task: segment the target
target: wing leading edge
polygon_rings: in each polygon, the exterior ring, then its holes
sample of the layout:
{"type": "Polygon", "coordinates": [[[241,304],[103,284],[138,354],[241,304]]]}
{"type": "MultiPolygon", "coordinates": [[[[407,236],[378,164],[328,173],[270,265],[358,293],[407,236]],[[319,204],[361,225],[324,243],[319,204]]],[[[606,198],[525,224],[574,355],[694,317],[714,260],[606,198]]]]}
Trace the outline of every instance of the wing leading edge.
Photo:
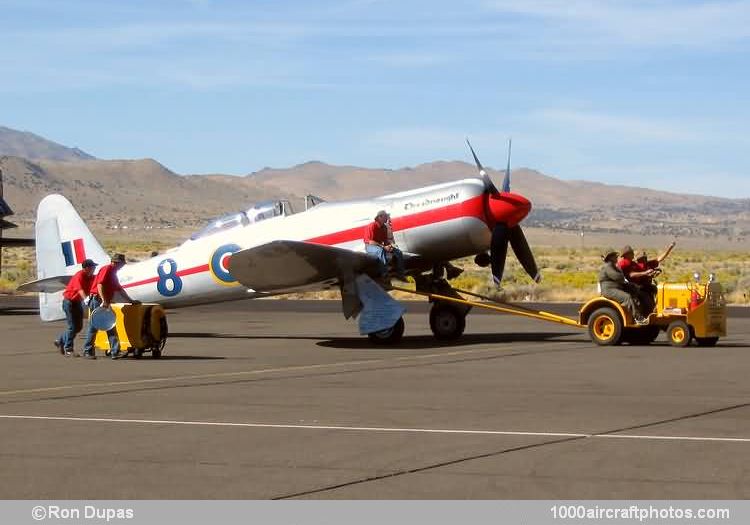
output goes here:
{"type": "Polygon", "coordinates": [[[363,253],[340,248],[298,241],[280,240],[240,251],[233,254],[229,261],[229,270],[232,276],[245,286],[259,292],[287,292],[328,288],[343,281],[345,277],[359,274],[378,275],[378,260],[363,253]]]}

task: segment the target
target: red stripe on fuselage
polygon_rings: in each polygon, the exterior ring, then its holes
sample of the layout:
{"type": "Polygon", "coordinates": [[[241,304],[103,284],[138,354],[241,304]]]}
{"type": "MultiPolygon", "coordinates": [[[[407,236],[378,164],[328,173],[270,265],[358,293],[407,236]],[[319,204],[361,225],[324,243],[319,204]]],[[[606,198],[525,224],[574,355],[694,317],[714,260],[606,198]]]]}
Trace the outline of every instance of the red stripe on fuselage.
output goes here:
{"type": "MultiPolygon", "coordinates": [[[[395,232],[464,217],[474,217],[486,222],[484,211],[484,195],[479,195],[462,202],[442,207],[393,218],[392,223],[395,232]]],[[[364,227],[358,227],[307,239],[303,241],[317,244],[330,246],[364,239],[364,227]]],[[[208,264],[179,271],[176,275],[183,276],[209,271],[208,264]]],[[[158,276],[127,284],[122,288],[129,288],[158,282],[158,276]]]]}
{"type": "MultiPolygon", "coordinates": [[[[392,220],[392,225],[395,232],[464,217],[475,217],[483,221],[485,220],[483,199],[485,195],[480,195],[462,202],[434,209],[394,218],[392,220]]],[[[357,227],[346,230],[308,239],[304,242],[326,245],[335,245],[364,239],[364,227],[357,227]]]]}
{"type": "MultiPolygon", "coordinates": [[[[207,264],[191,268],[190,268],[176,272],[176,275],[181,277],[198,273],[207,272],[209,268],[209,264],[207,264]]],[[[158,282],[160,277],[153,277],[147,279],[135,282],[125,284],[122,288],[127,288],[149,284],[158,282]]]]}

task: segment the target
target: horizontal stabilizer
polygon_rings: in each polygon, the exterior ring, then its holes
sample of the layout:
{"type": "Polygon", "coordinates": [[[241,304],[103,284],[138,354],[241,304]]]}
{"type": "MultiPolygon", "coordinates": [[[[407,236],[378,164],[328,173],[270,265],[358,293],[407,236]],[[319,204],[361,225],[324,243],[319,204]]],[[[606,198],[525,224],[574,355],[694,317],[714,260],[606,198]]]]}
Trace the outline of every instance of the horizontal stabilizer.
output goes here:
{"type": "Polygon", "coordinates": [[[2,238],[0,236],[0,247],[35,247],[35,240],[28,238],[10,238],[6,237],[2,238]]]}
{"type": "Polygon", "coordinates": [[[245,286],[253,290],[263,292],[271,292],[322,289],[342,281],[344,276],[364,273],[376,276],[379,270],[378,260],[361,252],[304,242],[283,240],[276,241],[234,253],[229,260],[229,273],[245,286]]]}
{"type": "Polygon", "coordinates": [[[21,285],[16,289],[19,291],[26,292],[54,293],[65,289],[72,276],[68,275],[61,275],[28,282],[21,285]]]}

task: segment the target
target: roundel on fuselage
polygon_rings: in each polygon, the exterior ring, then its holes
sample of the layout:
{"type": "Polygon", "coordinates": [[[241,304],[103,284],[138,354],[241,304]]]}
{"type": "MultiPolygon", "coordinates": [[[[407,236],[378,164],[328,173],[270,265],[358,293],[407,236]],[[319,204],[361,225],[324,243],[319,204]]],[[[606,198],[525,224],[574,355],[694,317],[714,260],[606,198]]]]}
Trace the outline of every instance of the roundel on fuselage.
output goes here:
{"type": "Polygon", "coordinates": [[[219,246],[213,253],[209,262],[209,269],[210,273],[215,280],[221,284],[231,285],[236,283],[236,279],[232,277],[229,271],[229,260],[232,254],[241,250],[241,247],[233,243],[219,246]]]}

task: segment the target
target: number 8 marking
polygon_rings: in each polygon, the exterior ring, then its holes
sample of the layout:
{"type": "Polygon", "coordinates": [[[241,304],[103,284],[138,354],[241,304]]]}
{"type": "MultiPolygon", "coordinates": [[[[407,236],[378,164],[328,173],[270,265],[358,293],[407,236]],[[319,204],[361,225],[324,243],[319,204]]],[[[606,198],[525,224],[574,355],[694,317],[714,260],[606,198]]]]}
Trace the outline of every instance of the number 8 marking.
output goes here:
{"type": "Polygon", "coordinates": [[[158,264],[157,271],[159,278],[157,282],[157,289],[160,294],[167,297],[173,297],[180,293],[182,286],[182,280],[177,274],[177,263],[172,259],[164,259],[158,264]],[[169,271],[164,270],[168,265],[169,271]]]}

